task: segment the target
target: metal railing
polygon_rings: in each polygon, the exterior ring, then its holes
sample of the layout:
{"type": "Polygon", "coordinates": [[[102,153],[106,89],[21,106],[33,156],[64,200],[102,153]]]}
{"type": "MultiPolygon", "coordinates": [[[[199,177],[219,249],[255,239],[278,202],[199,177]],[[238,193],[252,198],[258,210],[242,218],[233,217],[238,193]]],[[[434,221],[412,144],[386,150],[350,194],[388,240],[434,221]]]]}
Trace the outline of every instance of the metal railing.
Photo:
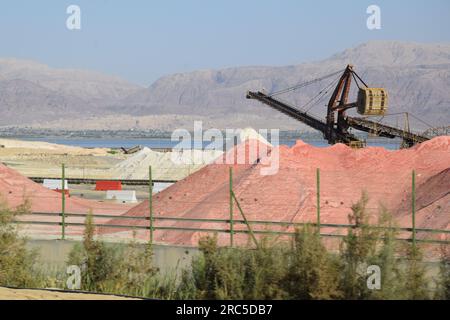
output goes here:
{"type": "MultiPolygon", "coordinates": [[[[113,228],[135,230],[133,229],[154,231],[159,230],[185,232],[226,233],[230,234],[235,233],[260,235],[293,236],[296,234],[295,230],[291,231],[269,230],[256,230],[251,227],[259,225],[284,227],[288,229],[293,229],[309,226],[323,228],[347,229],[364,227],[402,232],[438,234],[450,235],[450,230],[403,227],[385,227],[369,225],[336,224],[326,223],[289,222],[279,221],[266,221],[235,219],[216,219],[194,218],[166,217],[153,217],[154,221],[194,222],[228,224],[227,228],[217,228],[165,226],[160,226],[153,224],[150,227],[150,217],[146,216],[123,216],[96,214],[92,214],[93,219],[112,219],[134,221],[146,221],[149,225],[126,225],[107,223],[92,223],[96,228],[113,228]],[[240,229],[232,228],[231,225],[244,225],[250,227],[246,229],[240,229]]],[[[86,218],[89,214],[61,213],[51,213],[35,212],[29,215],[38,216],[61,217],[61,221],[46,221],[16,220],[15,223],[19,224],[40,225],[61,226],[61,236],[64,229],[68,227],[83,227],[86,223],[78,222],[67,222],[67,219],[74,218],[86,218]]],[[[450,244],[450,240],[426,239],[415,239],[415,242],[442,244],[450,244]]],[[[324,233],[320,233],[320,236],[325,237],[344,238],[347,234],[324,233]]],[[[398,238],[395,240],[413,242],[415,237],[411,236],[411,238],[398,238]]]]}
{"type": "MultiPolygon", "coordinates": [[[[320,170],[316,169],[316,194],[317,206],[316,211],[317,217],[315,222],[295,222],[256,220],[248,220],[233,190],[233,171],[231,166],[229,170],[229,219],[220,219],[188,218],[155,216],[153,209],[153,189],[152,170],[149,166],[149,178],[148,182],[149,188],[149,212],[148,216],[124,216],[114,215],[92,214],[93,218],[113,219],[122,220],[139,220],[147,221],[149,225],[124,225],[107,223],[97,224],[93,223],[95,227],[106,228],[114,228],[137,229],[149,230],[149,242],[153,243],[154,230],[166,230],[185,232],[228,233],[231,247],[234,245],[234,234],[240,233],[248,234],[252,239],[256,246],[258,246],[258,240],[255,235],[264,235],[295,236],[295,230],[290,231],[270,230],[262,230],[254,229],[254,227],[259,225],[284,227],[288,229],[297,228],[308,225],[317,227],[319,231],[320,236],[327,237],[344,238],[347,234],[325,233],[320,233],[321,228],[328,228],[345,229],[361,227],[378,228],[386,230],[393,230],[401,232],[411,232],[411,238],[399,238],[396,240],[409,241],[415,245],[416,242],[450,244],[450,240],[426,239],[416,239],[417,232],[432,234],[450,235],[450,230],[417,228],[415,219],[416,209],[415,201],[416,185],[416,174],[414,170],[412,172],[412,186],[411,191],[412,197],[411,210],[412,214],[411,227],[385,227],[368,225],[335,224],[325,223],[321,223],[320,214],[321,214],[320,195],[320,170]],[[168,226],[161,226],[155,225],[155,221],[195,222],[228,224],[228,228],[203,228],[168,226]],[[235,203],[242,218],[243,219],[235,219],[233,209],[235,203]],[[236,229],[235,225],[246,225],[246,229],[236,229]]],[[[61,202],[61,213],[54,213],[36,212],[31,215],[48,216],[57,216],[61,217],[61,221],[45,221],[17,220],[16,223],[21,224],[61,226],[61,239],[64,240],[66,236],[66,227],[84,226],[84,223],[76,222],[67,222],[66,219],[75,217],[82,218],[86,218],[88,214],[70,213],[65,212],[65,193],[62,191],[61,202]]],[[[65,166],[62,164],[62,185],[65,186],[65,166]]]]}

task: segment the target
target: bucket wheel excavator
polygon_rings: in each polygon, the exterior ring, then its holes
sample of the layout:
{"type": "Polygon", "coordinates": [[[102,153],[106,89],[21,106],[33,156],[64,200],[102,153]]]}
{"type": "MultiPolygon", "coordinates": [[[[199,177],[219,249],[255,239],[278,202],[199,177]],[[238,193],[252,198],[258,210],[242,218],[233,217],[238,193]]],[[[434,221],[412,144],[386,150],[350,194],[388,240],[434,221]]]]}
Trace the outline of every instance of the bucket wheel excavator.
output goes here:
{"type": "Polygon", "coordinates": [[[353,128],[357,130],[367,132],[375,136],[390,138],[399,138],[403,139],[402,145],[408,147],[429,140],[427,136],[413,133],[409,130],[401,129],[367,119],[367,117],[374,116],[384,116],[388,108],[388,96],[387,91],[383,88],[372,88],[368,86],[353,69],[353,65],[348,65],[341,75],[332,93],[327,106],[327,112],[325,120],[320,119],[304,110],[294,106],[277,98],[278,95],[299,89],[322,80],[337,75],[343,71],[339,71],[292,87],[268,94],[264,90],[255,92],[251,91],[247,91],[247,98],[257,100],[288,116],[305,124],[321,132],[329,144],[344,143],[352,147],[365,147],[365,142],[350,132],[348,128],[353,128]],[[358,88],[357,100],[353,102],[349,102],[349,95],[352,82],[354,82],[358,88]],[[352,108],[356,108],[357,112],[365,117],[353,117],[346,115],[346,111],[352,108]]]}

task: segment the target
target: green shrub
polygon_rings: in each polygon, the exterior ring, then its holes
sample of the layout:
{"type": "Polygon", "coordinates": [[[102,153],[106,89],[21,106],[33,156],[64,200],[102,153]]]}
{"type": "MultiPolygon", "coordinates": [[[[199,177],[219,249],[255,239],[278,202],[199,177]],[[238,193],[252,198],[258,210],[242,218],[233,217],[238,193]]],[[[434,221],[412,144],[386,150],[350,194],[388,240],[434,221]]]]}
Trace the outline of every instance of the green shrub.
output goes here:
{"type": "Polygon", "coordinates": [[[193,299],[280,299],[287,296],[280,285],[285,272],[285,254],[283,248],[276,245],[271,247],[263,239],[258,249],[217,247],[217,236],[208,236],[200,240],[199,247],[201,254],[193,259],[190,270],[184,270],[179,288],[179,296],[193,299]]]}
{"type": "Polygon", "coordinates": [[[107,287],[111,285],[107,282],[113,282],[117,276],[115,268],[118,260],[115,249],[107,246],[102,242],[94,239],[94,234],[95,228],[93,224],[93,218],[91,212],[86,218],[83,240],[83,244],[76,244],[69,254],[67,265],[78,265],[81,269],[81,289],[84,290],[98,292],[105,292],[107,287]]]}
{"type": "Polygon", "coordinates": [[[28,201],[13,210],[10,209],[4,201],[0,201],[0,285],[18,287],[35,287],[40,285],[42,279],[39,277],[35,267],[38,255],[36,251],[32,251],[26,248],[26,240],[20,237],[17,229],[13,222],[18,215],[30,213],[28,201]]]}
{"type": "Polygon", "coordinates": [[[396,226],[392,219],[392,215],[382,206],[379,207],[378,220],[376,225],[369,225],[369,217],[367,211],[367,204],[369,199],[366,193],[363,193],[359,201],[352,206],[352,211],[349,217],[350,224],[354,224],[356,227],[349,228],[348,233],[342,242],[340,255],[342,270],[341,282],[340,287],[344,294],[344,299],[399,299],[406,298],[404,284],[406,275],[401,266],[401,261],[397,258],[398,246],[396,226]],[[372,265],[378,266],[380,269],[381,288],[377,289],[369,289],[367,285],[368,274],[367,273],[367,267],[372,265]]]}
{"type": "Polygon", "coordinates": [[[157,269],[153,267],[153,251],[151,245],[147,244],[143,246],[138,244],[134,239],[125,247],[120,251],[120,261],[117,261],[118,276],[116,281],[122,292],[128,294],[142,296],[147,296],[150,284],[154,283],[153,279],[157,273],[157,269]]]}
{"type": "Polygon", "coordinates": [[[367,299],[371,293],[367,287],[365,267],[372,264],[376,254],[377,244],[381,234],[379,229],[369,227],[369,217],[367,214],[367,204],[369,200],[367,194],[363,193],[360,200],[352,206],[352,212],[348,215],[349,223],[356,226],[348,229],[347,235],[343,240],[341,244],[340,255],[342,266],[342,274],[340,288],[342,291],[345,299],[367,299]]]}
{"type": "MultiPolygon", "coordinates": [[[[339,252],[330,252],[325,246],[315,227],[307,226],[297,230],[291,242],[270,242],[268,237],[260,239],[257,248],[247,247],[218,247],[217,235],[201,238],[199,242],[200,254],[193,258],[189,267],[182,270],[180,282],[175,274],[161,274],[154,268],[152,247],[140,245],[134,240],[124,247],[108,246],[94,238],[94,229],[91,215],[87,217],[83,243],[72,250],[68,263],[82,266],[82,289],[93,291],[167,299],[369,299],[430,299],[430,289],[420,248],[407,244],[406,260],[398,245],[398,236],[392,217],[386,209],[381,207],[377,224],[370,226],[367,210],[368,198],[364,192],[361,199],[352,206],[352,211],[349,215],[349,223],[356,226],[348,228],[347,235],[343,238],[339,252]],[[369,289],[367,269],[371,264],[380,267],[381,285],[380,289],[369,289]]],[[[446,252],[442,259],[440,275],[435,297],[449,299],[450,278],[449,261],[450,253],[446,252]]]]}
{"type": "Polygon", "coordinates": [[[289,252],[288,269],[284,281],[285,289],[289,294],[289,298],[306,300],[313,299],[335,299],[341,297],[343,293],[338,289],[339,277],[339,267],[337,259],[329,253],[322,243],[316,228],[308,226],[297,231],[293,243],[292,252],[289,252]]]}
{"type": "Polygon", "coordinates": [[[198,298],[207,299],[241,299],[244,297],[243,286],[245,273],[244,266],[241,259],[240,249],[217,248],[217,236],[215,235],[212,237],[207,237],[200,240],[199,246],[202,256],[194,261],[195,266],[193,267],[195,284],[198,289],[198,298]]]}
{"type": "Polygon", "coordinates": [[[153,265],[153,254],[152,247],[148,245],[143,246],[137,243],[135,239],[123,247],[116,245],[106,245],[104,242],[94,239],[95,228],[93,222],[92,213],[86,217],[84,236],[82,245],[76,244],[70,253],[67,263],[69,265],[78,265],[81,269],[81,289],[89,291],[142,296],[147,296],[150,291],[155,292],[154,287],[158,285],[154,278],[157,272],[153,265]]]}
{"type": "Polygon", "coordinates": [[[283,280],[286,274],[288,266],[287,261],[289,257],[289,250],[285,244],[275,243],[270,243],[268,238],[261,239],[257,249],[250,250],[250,255],[245,248],[240,250],[241,259],[244,263],[245,276],[244,281],[244,299],[282,299],[288,297],[287,293],[283,287],[283,280]]]}
{"type": "Polygon", "coordinates": [[[393,221],[392,217],[386,209],[382,207],[379,214],[380,217],[378,221],[377,227],[382,227],[386,228],[378,235],[381,237],[379,247],[375,256],[371,258],[370,264],[371,263],[380,267],[381,275],[381,288],[378,290],[372,290],[370,293],[369,298],[374,299],[400,299],[404,298],[404,292],[403,288],[404,280],[404,275],[401,268],[401,260],[397,257],[398,247],[398,242],[396,239],[398,236],[398,232],[393,228],[397,227],[393,221]]]}
{"type": "Polygon", "coordinates": [[[450,248],[447,244],[447,246],[442,245],[441,250],[441,258],[439,274],[438,287],[437,285],[438,291],[436,297],[437,299],[450,300],[450,248]]]}
{"type": "Polygon", "coordinates": [[[426,276],[426,268],[423,259],[423,255],[421,250],[418,246],[410,245],[408,249],[407,254],[406,261],[407,265],[404,278],[405,282],[404,293],[405,291],[405,298],[409,300],[419,300],[430,299],[429,289],[429,282],[426,276]]]}
{"type": "MultiPolygon", "coordinates": [[[[181,282],[178,288],[177,297],[191,299],[425,299],[429,298],[429,284],[427,280],[420,250],[409,244],[406,260],[398,258],[401,253],[397,240],[398,236],[392,217],[386,209],[381,206],[376,225],[370,225],[367,210],[368,196],[363,193],[361,199],[353,205],[348,221],[355,227],[350,227],[342,242],[338,253],[332,253],[325,247],[316,227],[306,226],[297,230],[291,243],[279,243],[271,244],[265,239],[260,239],[258,248],[241,247],[237,248],[218,247],[216,236],[202,238],[199,243],[200,255],[192,260],[191,269],[183,271],[181,282]],[[380,288],[369,288],[367,268],[372,265],[378,266],[380,271],[380,288]]],[[[448,255],[442,264],[440,285],[443,298],[447,297],[449,285],[448,255]]]]}

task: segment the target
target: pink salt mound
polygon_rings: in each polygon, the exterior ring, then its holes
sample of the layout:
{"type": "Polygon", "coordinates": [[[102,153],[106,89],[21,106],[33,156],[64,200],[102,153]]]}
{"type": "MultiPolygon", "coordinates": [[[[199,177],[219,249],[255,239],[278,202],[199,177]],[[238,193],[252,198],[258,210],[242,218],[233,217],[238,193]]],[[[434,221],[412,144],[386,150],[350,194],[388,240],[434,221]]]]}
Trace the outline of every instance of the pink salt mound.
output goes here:
{"type": "MultiPolygon", "coordinates": [[[[220,161],[207,166],[163,191],[154,197],[154,213],[156,217],[169,217],[223,219],[229,219],[229,167],[234,169],[233,189],[247,218],[253,220],[301,222],[316,222],[316,168],[320,168],[321,184],[321,223],[348,224],[348,215],[351,211],[351,206],[359,200],[363,191],[369,195],[368,210],[374,221],[379,215],[379,209],[381,205],[388,209],[403,227],[411,227],[411,175],[413,168],[417,175],[418,196],[417,227],[450,229],[450,215],[449,186],[448,169],[450,165],[450,136],[435,138],[413,148],[394,151],[390,151],[377,147],[372,147],[356,150],[340,144],[324,148],[315,147],[299,141],[291,148],[283,146],[271,150],[272,154],[279,153],[279,169],[275,175],[261,175],[261,169],[265,166],[263,157],[259,156],[244,164],[220,164],[220,161]]],[[[170,230],[157,230],[154,235],[156,242],[184,245],[196,245],[202,233],[170,230]]],[[[155,225],[169,227],[210,228],[228,228],[227,224],[199,222],[179,222],[167,220],[156,220],[155,225]]],[[[148,202],[143,202],[125,213],[126,216],[149,216],[148,202]]],[[[244,150],[245,155],[255,141],[249,141],[230,150],[228,154],[244,150]]],[[[224,244],[228,242],[229,234],[219,233],[219,242],[224,244]]],[[[114,233],[118,236],[125,235],[124,231],[117,233],[117,229],[102,229],[103,233],[114,233]]],[[[247,241],[247,236],[240,234],[235,236],[237,242],[247,241]]],[[[234,204],[234,219],[242,219],[238,209],[234,204]]],[[[323,228],[322,232],[338,232],[338,230],[323,228]]],[[[110,223],[124,224],[124,220],[115,220],[110,223]]],[[[239,230],[245,227],[237,223],[235,228],[239,230]]],[[[148,238],[148,233],[142,232],[139,236],[148,238]]]]}
{"type": "MultiPolygon", "coordinates": [[[[30,211],[34,212],[57,213],[61,212],[61,193],[46,188],[40,185],[23,176],[14,170],[0,163],[0,197],[2,202],[9,207],[14,208],[22,204],[26,201],[30,203],[30,211]]],[[[78,197],[66,197],[66,213],[72,213],[85,214],[91,211],[95,214],[99,214],[118,215],[122,214],[132,207],[131,205],[126,205],[110,203],[104,203],[96,201],[77,198],[78,197]]],[[[56,234],[60,232],[60,227],[46,226],[27,226],[24,227],[29,235],[40,234],[56,234]]],[[[37,221],[44,221],[59,222],[61,218],[55,217],[49,217],[33,215],[22,216],[22,220],[37,221]]],[[[83,222],[83,219],[75,218],[71,218],[70,222],[83,222]]]]}

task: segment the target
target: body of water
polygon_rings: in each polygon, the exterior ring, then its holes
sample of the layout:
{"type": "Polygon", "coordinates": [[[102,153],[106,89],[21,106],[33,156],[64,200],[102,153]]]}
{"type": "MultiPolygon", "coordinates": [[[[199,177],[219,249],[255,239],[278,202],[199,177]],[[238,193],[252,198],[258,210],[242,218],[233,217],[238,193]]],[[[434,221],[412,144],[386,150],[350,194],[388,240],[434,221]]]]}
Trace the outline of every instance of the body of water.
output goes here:
{"type": "MultiPolygon", "coordinates": [[[[41,137],[39,138],[21,138],[21,140],[35,141],[39,141],[59,144],[90,148],[100,147],[109,148],[130,148],[137,145],[160,149],[167,148],[174,148],[178,143],[177,141],[172,141],[169,139],[152,138],[142,139],[112,139],[90,138],[51,138],[41,137]]],[[[373,140],[368,139],[367,144],[369,146],[377,146],[392,150],[399,149],[401,141],[397,140],[381,140],[379,139],[373,140]]],[[[318,147],[326,147],[330,145],[324,140],[304,140],[305,142],[318,147]]],[[[293,146],[296,142],[297,139],[280,139],[280,144],[282,145],[293,146]]],[[[202,147],[206,147],[211,142],[204,142],[202,147]]]]}

